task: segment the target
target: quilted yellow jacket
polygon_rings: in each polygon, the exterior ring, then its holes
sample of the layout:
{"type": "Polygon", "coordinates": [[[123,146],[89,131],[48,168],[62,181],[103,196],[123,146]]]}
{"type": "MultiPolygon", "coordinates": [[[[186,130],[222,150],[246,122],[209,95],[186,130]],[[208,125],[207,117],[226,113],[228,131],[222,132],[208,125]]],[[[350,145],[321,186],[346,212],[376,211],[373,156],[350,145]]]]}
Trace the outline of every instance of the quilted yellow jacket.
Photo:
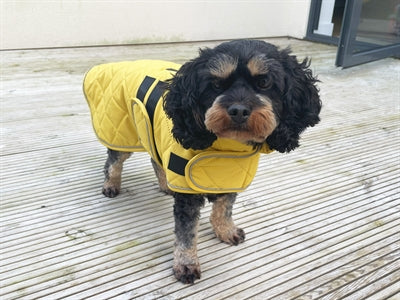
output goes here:
{"type": "Polygon", "coordinates": [[[175,192],[188,193],[217,193],[240,192],[249,186],[256,173],[260,153],[268,153],[272,151],[266,147],[258,150],[233,140],[223,139],[217,139],[209,149],[202,150],[184,149],[171,135],[172,122],[164,112],[161,99],[164,93],[165,81],[171,78],[181,66],[171,62],[152,60],[140,60],[105,64],[96,66],[88,71],[84,80],[83,88],[91,113],[92,122],[95,133],[102,144],[111,149],[120,151],[131,152],[147,151],[156,162],[165,170],[169,188],[175,192]]]}

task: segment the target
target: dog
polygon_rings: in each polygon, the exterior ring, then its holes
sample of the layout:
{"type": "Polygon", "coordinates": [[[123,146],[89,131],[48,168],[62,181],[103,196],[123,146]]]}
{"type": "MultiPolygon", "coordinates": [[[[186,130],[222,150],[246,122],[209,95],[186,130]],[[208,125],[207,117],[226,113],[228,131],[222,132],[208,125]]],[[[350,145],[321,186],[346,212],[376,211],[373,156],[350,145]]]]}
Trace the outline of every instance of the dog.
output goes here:
{"type": "Polygon", "coordinates": [[[119,194],[121,185],[121,174],[124,161],[134,152],[145,151],[150,153],[151,159],[161,190],[174,196],[175,237],[173,269],[174,276],[183,283],[192,283],[201,276],[200,264],[197,254],[197,230],[200,211],[206,199],[213,204],[210,220],[216,236],[225,243],[237,245],[245,240],[245,232],[234,224],[232,217],[232,207],[238,193],[248,187],[254,177],[260,153],[268,153],[274,150],[283,153],[292,151],[299,146],[300,135],[305,129],[318,123],[321,105],[317,84],[318,80],[313,76],[308,57],[300,62],[291,53],[290,49],[281,49],[264,41],[244,39],[225,42],[213,48],[200,49],[199,56],[181,65],[162,61],[144,61],[113,63],[95,67],[87,73],[84,82],[84,91],[91,111],[92,121],[97,137],[108,149],[108,157],[104,166],[105,180],[102,191],[105,196],[113,198],[119,194]]]}

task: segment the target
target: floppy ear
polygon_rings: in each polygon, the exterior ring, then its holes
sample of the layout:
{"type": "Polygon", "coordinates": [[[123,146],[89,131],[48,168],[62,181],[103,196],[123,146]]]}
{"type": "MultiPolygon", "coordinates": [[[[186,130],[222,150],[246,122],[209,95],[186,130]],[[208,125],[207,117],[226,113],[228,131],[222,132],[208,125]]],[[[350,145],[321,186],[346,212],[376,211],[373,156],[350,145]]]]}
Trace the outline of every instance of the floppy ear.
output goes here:
{"type": "Polygon", "coordinates": [[[207,87],[208,82],[202,78],[205,72],[204,68],[212,50],[211,49],[200,50],[199,57],[184,64],[172,79],[168,82],[167,93],[164,100],[164,109],[168,117],[172,119],[173,125],[172,133],[175,139],[186,149],[193,148],[191,149],[200,150],[210,147],[217,137],[211,132],[206,129],[204,123],[204,117],[205,111],[200,99],[202,93],[207,87]]]}
{"type": "Polygon", "coordinates": [[[312,71],[309,69],[310,61],[306,58],[299,64],[295,56],[288,55],[291,51],[287,49],[280,52],[280,61],[285,70],[285,90],[282,102],[282,111],[279,116],[279,125],[266,140],[269,147],[281,152],[288,152],[298,147],[300,135],[307,127],[316,125],[320,121],[319,116],[322,105],[318,94],[318,90],[315,84],[318,80],[312,76],[312,71]]]}

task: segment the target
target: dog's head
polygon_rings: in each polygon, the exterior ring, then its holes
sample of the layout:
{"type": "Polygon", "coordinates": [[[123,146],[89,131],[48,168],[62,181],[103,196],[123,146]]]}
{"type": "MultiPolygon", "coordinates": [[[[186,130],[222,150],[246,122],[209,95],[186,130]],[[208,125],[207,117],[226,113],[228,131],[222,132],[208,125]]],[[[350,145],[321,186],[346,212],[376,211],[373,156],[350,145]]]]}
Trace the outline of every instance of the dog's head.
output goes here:
{"type": "Polygon", "coordinates": [[[213,49],[202,49],[198,57],[184,64],[169,84],[164,103],[164,109],[173,122],[173,136],[184,148],[203,149],[210,147],[217,137],[233,139],[243,143],[259,146],[266,142],[270,148],[282,152],[288,152],[299,146],[299,135],[307,127],[318,123],[321,104],[316,86],[317,81],[313,76],[307,59],[299,63],[295,56],[290,55],[290,49],[280,50],[275,46],[265,42],[256,40],[237,40],[221,44],[213,49]]]}

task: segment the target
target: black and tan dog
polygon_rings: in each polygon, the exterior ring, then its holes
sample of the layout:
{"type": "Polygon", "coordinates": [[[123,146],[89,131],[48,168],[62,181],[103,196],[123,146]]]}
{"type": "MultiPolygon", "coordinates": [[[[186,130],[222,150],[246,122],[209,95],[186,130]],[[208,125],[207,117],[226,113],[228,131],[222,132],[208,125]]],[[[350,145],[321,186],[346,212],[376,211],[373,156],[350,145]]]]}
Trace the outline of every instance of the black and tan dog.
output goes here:
{"type": "Polygon", "coordinates": [[[271,151],[288,152],[299,146],[299,135],[308,127],[318,123],[321,103],[308,60],[300,62],[287,49],[281,50],[266,42],[255,40],[237,40],[223,43],[213,49],[202,49],[198,57],[182,65],[161,61],[147,61],[125,62],[96,66],[87,73],[84,83],[84,91],[91,110],[93,126],[99,139],[108,149],[108,158],[105,165],[105,180],[102,193],[108,197],[115,197],[120,192],[122,165],[132,152],[143,151],[149,152],[162,191],[172,194],[175,198],[174,211],[176,236],[173,268],[176,278],[185,283],[191,283],[200,276],[200,266],[197,254],[197,230],[200,211],[206,197],[213,205],[210,219],[217,238],[229,244],[236,245],[244,241],[246,233],[235,225],[232,219],[232,207],[237,193],[245,189],[251,182],[255,173],[260,153],[267,153],[271,151]]]}

